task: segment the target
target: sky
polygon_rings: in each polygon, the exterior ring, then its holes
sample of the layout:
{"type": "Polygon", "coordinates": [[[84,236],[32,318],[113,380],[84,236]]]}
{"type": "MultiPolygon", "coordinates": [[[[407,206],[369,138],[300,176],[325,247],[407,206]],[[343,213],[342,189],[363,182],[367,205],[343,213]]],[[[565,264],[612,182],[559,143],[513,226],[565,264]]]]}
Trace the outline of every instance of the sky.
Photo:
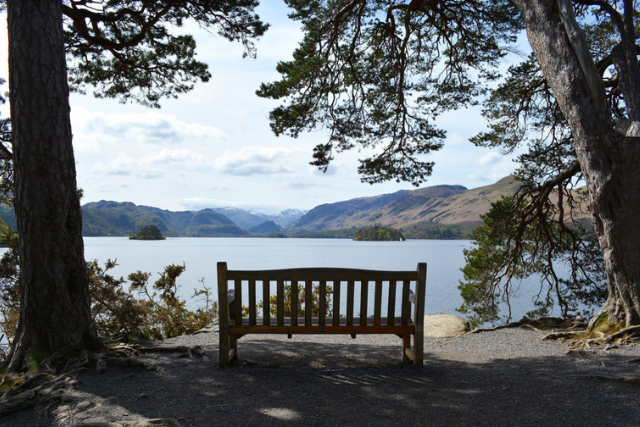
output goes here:
{"type": "MultiPolygon", "coordinates": [[[[361,182],[357,173],[358,159],[364,157],[364,152],[353,151],[338,154],[326,174],[311,165],[313,146],[327,141],[327,135],[320,131],[301,134],[297,139],[273,135],[269,126],[268,114],[279,102],[256,97],[255,92],[261,83],[278,80],[279,74],[274,70],[279,61],[289,60],[302,35],[299,24],[286,18],[287,9],[281,2],[263,1],[257,13],[272,26],[257,43],[257,59],[242,58],[243,46],[213,36],[194,26],[187,29],[196,37],[198,58],[209,65],[212,78],[208,83],[198,83],[193,91],[176,99],[163,100],[161,109],[152,109],[135,104],[121,104],[116,100],[95,99],[89,91],[87,95],[72,94],[70,101],[78,184],[84,191],[83,204],[100,200],[125,201],[177,211],[222,207],[235,207],[263,213],[277,213],[285,209],[309,210],[318,205],[416,188],[410,184],[392,182],[372,185],[361,182]]],[[[422,187],[444,184],[458,185],[473,188],[491,184],[513,172],[516,166],[511,156],[503,156],[499,151],[475,147],[467,139],[486,128],[479,107],[442,114],[435,123],[447,132],[445,147],[423,158],[436,163],[433,174],[422,187]]],[[[0,49],[0,76],[8,78],[7,49],[0,49]]],[[[0,46],[7,46],[6,15],[1,18],[0,46]]],[[[10,112],[7,104],[0,110],[4,117],[10,112]]]]}

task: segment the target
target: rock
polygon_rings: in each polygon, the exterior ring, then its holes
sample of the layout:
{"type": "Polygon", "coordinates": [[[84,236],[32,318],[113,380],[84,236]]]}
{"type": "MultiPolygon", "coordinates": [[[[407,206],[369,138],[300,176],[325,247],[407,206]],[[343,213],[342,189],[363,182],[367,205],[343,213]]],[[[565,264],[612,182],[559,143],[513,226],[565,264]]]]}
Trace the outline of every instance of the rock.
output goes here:
{"type": "Polygon", "coordinates": [[[471,330],[470,325],[468,321],[457,316],[448,314],[437,314],[433,315],[424,315],[424,335],[427,337],[446,338],[459,336],[471,330]]]}

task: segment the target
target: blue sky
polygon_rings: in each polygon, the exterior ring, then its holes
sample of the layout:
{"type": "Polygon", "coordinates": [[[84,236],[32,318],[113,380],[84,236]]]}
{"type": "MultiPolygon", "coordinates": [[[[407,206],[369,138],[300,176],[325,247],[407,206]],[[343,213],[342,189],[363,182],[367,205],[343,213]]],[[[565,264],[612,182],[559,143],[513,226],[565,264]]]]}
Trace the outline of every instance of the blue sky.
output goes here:
{"type": "MultiPolygon", "coordinates": [[[[175,100],[163,100],[161,109],[150,109],[134,104],[121,104],[114,100],[95,99],[91,94],[71,96],[71,112],[79,187],[84,189],[83,203],[102,200],[126,201],[173,210],[188,210],[228,206],[263,212],[274,213],[286,208],[309,209],[321,204],[414,188],[410,184],[394,182],[374,185],[361,183],[357,173],[358,159],[364,155],[356,151],[338,155],[326,174],[309,165],[314,145],[326,141],[326,134],[319,132],[302,134],[299,138],[276,137],[271,133],[267,116],[277,102],[259,98],[254,94],[261,82],[277,81],[279,74],[274,70],[278,61],[289,59],[301,36],[298,23],[288,20],[283,3],[263,1],[257,12],[272,26],[257,44],[258,58],[242,59],[242,46],[212,36],[196,27],[188,28],[198,42],[198,58],[210,65],[211,82],[198,84],[193,91],[175,100]]],[[[423,185],[456,184],[471,188],[491,184],[516,169],[511,157],[501,155],[498,151],[474,147],[467,139],[486,127],[479,108],[442,114],[436,123],[448,132],[445,148],[425,158],[436,163],[432,177],[423,185]]],[[[0,76],[7,77],[7,51],[0,52],[0,76]]],[[[0,42],[6,47],[6,19],[2,19],[0,42]]],[[[8,105],[1,114],[8,115],[8,105]]]]}

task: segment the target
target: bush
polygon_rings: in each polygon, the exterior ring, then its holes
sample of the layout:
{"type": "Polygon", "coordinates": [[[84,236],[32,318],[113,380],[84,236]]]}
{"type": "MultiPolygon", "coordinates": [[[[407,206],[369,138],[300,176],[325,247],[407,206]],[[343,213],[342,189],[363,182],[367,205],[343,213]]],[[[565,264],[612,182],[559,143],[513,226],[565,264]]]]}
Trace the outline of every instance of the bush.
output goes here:
{"type": "MultiPolygon", "coordinates": [[[[180,335],[192,333],[210,324],[218,313],[217,303],[211,300],[211,289],[205,286],[204,279],[200,279],[201,287],[194,291],[193,297],[205,298],[205,306],[192,311],[186,308],[186,301],[178,297],[177,279],[184,270],[186,266],[172,264],[166,267],[149,290],[149,281],[151,274],[138,271],[127,276],[131,284],[126,290],[127,280],[115,277],[109,273],[118,263],[114,260],[107,260],[101,267],[96,259],[87,263],[92,316],[98,333],[103,338],[127,336],[137,338],[164,339],[180,335]]],[[[10,249],[0,257],[0,362],[6,359],[17,330],[20,300],[19,283],[18,238],[14,232],[8,240],[10,249]]]]}
{"type": "Polygon", "coordinates": [[[171,264],[166,266],[159,279],[155,281],[153,287],[154,291],[150,291],[148,285],[150,274],[139,272],[130,274],[128,278],[131,282],[131,289],[145,295],[152,307],[146,328],[147,335],[153,339],[165,339],[176,336],[193,333],[211,323],[218,312],[216,303],[210,303],[210,288],[206,288],[201,278],[203,288],[195,291],[194,296],[206,296],[207,305],[205,309],[198,309],[194,312],[187,309],[185,300],[181,300],[177,295],[178,290],[177,279],[185,269],[184,265],[171,264]]]}
{"type": "MultiPolygon", "coordinates": [[[[290,317],[292,312],[292,287],[290,283],[284,283],[284,317],[290,317]]],[[[305,299],[306,289],[303,285],[298,287],[298,303],[297,305],[299,317],[304,317],[306,312],[306,306],[305,299]]],[[[320,290],[319,285],[314,285],[312,293],[312,307],[311,305],[312,316],[319,317],[319,308],[320,290]]],[[[327,317],[331,317],[333,313],[331,302],[333,291],[331,286],[327,286],[325,304],[326,302],[327,317]]],[[[272,317],[277,317],[277,294],[269,296],[270,308],[270,313],[272,317]]],[[[265,304],[261,300],[257,305],[258,309],[263,309],[265,304]]],[[[248,315],[248,307],[243,306],[243,315],[248,315]]]]}
{"type": "Polygon", "coordinates": [[[13,339],[16,335],[19,313],[20,298],[18,256],[18,246],[19,242],[17,234],[11,230],[2,237],[9,248],[0,258],[0,349],[0,361],[5,359],[8,354],[13,339]]]}

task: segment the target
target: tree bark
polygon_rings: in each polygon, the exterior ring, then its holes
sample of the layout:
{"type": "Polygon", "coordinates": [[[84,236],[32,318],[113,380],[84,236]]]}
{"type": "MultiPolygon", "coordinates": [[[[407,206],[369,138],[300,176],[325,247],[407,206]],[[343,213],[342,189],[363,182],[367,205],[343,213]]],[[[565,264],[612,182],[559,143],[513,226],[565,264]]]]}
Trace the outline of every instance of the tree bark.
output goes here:
{"type": "Polygon", "coordinates": [[[66,64],[63,40],[61,1],[8,0],[9,52],[9,81],[15,175],[14,203],[19,237],[21,309],[18,331],[9,365],[10,370],[21,370],[27,356],[43,357],[83,349],[97,349],[103,346],[97,335],[91,318],[87,275],[82,236],[82,217],[77,191],[75,162],[73,152],[66,64]]]}
{"type": "MultiPolygon", "coordinates": [[[[621,135],[616,133],[608,105],[603,104],[605,97],[604,88],[591,85],[593,75],[598,73],[592,61],[585,61],[584,54],[575,38],[585,36],[582,32],[568,34],[567,27],[571,25],[560,12],[564,3],[571,7],[571,2],[566,0],[511,0],[521,12],[526,24],[528,39],[546,77],[571,128],[579,161],[587,182],[595,228],[604,257],[609,289],[609,297],[605,307],[611,321],[624,321],[627,326],[640,324],[640,226],[640,175],[636,172],[640,161],[640,138],[632,134],[621,135]]],[[[638,111],[629,111],[629,117],[633,120],[637,115],[638,111]]],[[[630,86],[638,87],[637,81],[630,86]]]]}

